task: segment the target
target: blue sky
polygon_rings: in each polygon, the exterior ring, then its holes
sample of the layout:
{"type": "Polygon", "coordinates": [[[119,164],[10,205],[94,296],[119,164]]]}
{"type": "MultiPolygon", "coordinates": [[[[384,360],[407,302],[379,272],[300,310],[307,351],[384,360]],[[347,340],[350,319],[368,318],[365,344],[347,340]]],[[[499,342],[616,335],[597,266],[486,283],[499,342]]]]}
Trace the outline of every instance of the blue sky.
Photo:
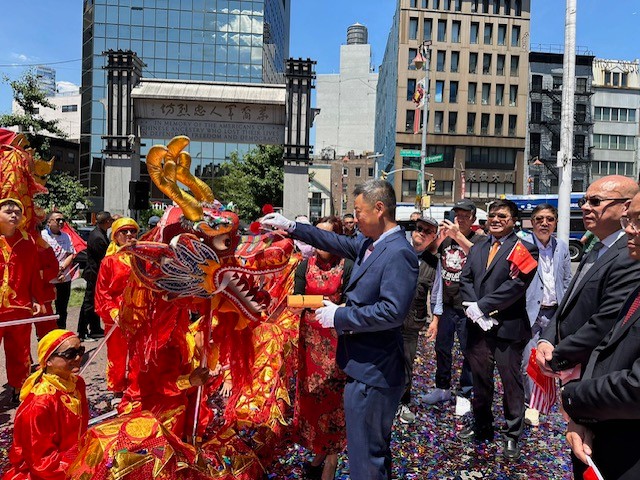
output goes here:
{"type": "MultiPolygon", "coordinates": [[[[24,65],[42,63],[49,64],[56,69],[58,82],[80,84],[82,21],[82,0],[22,0],[19,8],[7,13],[0,31],[0,75],[16,78],[25,70],[24,65]]],[[[387,37],[397,0],[292,0],[290,56],[316,59],[318,73],[333,73],[339,70],[339,46],[346,41],[346,28],[358,21],[369,28],[369,40],[372,45],[373,65],[377,68],[382,61],[387,37]]],[[[599,58],[631,60],[640,57],[640,47],[636,39],[640,18],[640,0],[578,0],[577,44],[590,50],[599,58]]],[[[531,44],[534,51],[538,44],[562,45],[564,41],[564,24],[565,2],[561,0],[532,0],[531,44]]],[[[0,114],[11,110],[11,90],[3,83],[0,87],[0,114]]]]}

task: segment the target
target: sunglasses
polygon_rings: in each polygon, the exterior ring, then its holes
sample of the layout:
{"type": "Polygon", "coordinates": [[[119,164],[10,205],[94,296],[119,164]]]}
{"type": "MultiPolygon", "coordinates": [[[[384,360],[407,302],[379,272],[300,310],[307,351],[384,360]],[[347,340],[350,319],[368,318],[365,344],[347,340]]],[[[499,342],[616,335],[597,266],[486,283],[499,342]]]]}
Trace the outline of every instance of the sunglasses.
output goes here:
{"type": "Polygon", "coordinates": [[[81,346],[77,348],[70,348],[62,352],[57,352],[52,355],[58,357],[63,358],[66,360],[73,360],[78,357],[82,357],[85,353],[85,346],[81,346]]]}
{"type": "Polygon", "coordinates": [[[578,200],[578,206],[581,207],[588,203],[591,206],[596,207],[600,206],[603,201],[612,201],[616,202],[625,201],[629,200],[629,198],[611,198],[589,197],[585,196],[578,200]]]}
{"type": "Polygon", "coordinates": [[[491,219],[496,217],[500,219],[505,220],[511,217],[512,216],[502,213],[490,213],[486,216],[491,219]]]}
{"type": "Polygon", "coordinates": [[[61,225],[65,223],[65,219],[63,218],[58,218],[60,219],[55,219],[54,221],[59,224],[61,224],[61,225]]]}
{"type": "Polygon", "coordinates": [[[122,229],[117,232],[123,234],[126,235],[137,235],[137,230],[132,228],[130,229],[122,229]]]}
{"type": "Polygon", "coordinates": [[[415,232],[416,231],[419,233],[424,233],[425,235],[436,234],[436,231],[427,227],[423,227],[419,225],[418,224],[415,228],[415,232]]]}
{"type": "Polygon", "coordinates": [[[553,216],[537,216],[533,218],[534,222],[538,223],[542,223],[545,219],[548,223],[552,223],[556,221],[556,218],[553,216]]]}

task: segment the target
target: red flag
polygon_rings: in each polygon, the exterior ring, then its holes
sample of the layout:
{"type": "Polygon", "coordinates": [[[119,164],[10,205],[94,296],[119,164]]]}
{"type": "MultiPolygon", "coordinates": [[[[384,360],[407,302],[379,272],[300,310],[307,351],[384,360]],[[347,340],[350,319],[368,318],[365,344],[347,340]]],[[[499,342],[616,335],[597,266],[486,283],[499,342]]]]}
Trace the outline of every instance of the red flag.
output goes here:
{"type": "Polygon", "coordinates": [[[66,222],[65,222],[61,230],[69,235],[71,239],[73,245],[77,253],[81,252],[87,248],[87,244],[77,232],[66,222]]]}
{"type": "Polygon", "coordinates": [[[533,386],[530,399],[529,406],[544,414],[548,414],[555,403],[557,398],[557,392],[554,378],[544,375],[540,369],[536,361],[536,349],[533,347],[527,367],[527,373],[533,382],[533,386]]]}
{"type": "Polygon", "coordinates": [[[590,456],[587,456],[587,462],[589,466],[583,474],[583,480],[604,480],[603,476],[594,463],[590,456]]]}
{"type": "Polygon", "coordinates": [[[526,247],[518,240],[516,244],[506,259],[510,262],[522,272],[522,273],[527,274],[537,268],[537,262],[531,255],[526,247]]]}

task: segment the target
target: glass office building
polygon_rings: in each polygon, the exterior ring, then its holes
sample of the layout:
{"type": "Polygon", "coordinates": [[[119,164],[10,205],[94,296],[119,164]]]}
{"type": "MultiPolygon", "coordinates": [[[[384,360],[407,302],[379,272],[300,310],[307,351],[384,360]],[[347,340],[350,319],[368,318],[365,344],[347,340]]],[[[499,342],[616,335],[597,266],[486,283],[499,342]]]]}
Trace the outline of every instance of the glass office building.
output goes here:
{"type": "MultiPolygon", "coordinates": [[[[219,0],[84,0],[82,87],[82,134],[80,168],[80,178],[83,183],[94,187],[94,205],[100,209],[103,196],[102,136],[106,130],[106,57],[101,54],[109,50],[133,50],[145,65],[141,77],[205,81],[257,83],[284,83],[283,76],[289,45],[290,0],[259,0],[241,1],[219,0]]],[[[188,149],[192,156],[192,168],[196,174],[206,180],[213,178],[217,167],[236,150],[241,155],[249,149],[250,145],[198,142],[192,142],[188,149]]],[[[142,156],[155,143],[166,143],[166,139],[143,139],[142,156]]]]}

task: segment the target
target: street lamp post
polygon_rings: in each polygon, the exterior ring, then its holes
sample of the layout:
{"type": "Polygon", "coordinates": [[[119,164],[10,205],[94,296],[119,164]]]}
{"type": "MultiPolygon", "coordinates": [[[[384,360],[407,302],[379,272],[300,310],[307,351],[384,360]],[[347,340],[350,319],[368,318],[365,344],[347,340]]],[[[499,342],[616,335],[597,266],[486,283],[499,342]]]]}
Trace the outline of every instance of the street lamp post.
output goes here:
{"type": "MultiPolygon", "coordinates": [[[[416,69],[424,69],[425,74],[423,92],[422,129],[420,181],[421,181],[421,197],[426,194],[426,184],[425,171],[427,151],[426,152],[427,130],[428,98],[429,98],[429,79],[430,51],[431,41],[424,41],[420,46],[417,54],[413,61],[416,69]]],[[[422,208],[422,197],[421,199],[421,210],[422,208]]]]}

